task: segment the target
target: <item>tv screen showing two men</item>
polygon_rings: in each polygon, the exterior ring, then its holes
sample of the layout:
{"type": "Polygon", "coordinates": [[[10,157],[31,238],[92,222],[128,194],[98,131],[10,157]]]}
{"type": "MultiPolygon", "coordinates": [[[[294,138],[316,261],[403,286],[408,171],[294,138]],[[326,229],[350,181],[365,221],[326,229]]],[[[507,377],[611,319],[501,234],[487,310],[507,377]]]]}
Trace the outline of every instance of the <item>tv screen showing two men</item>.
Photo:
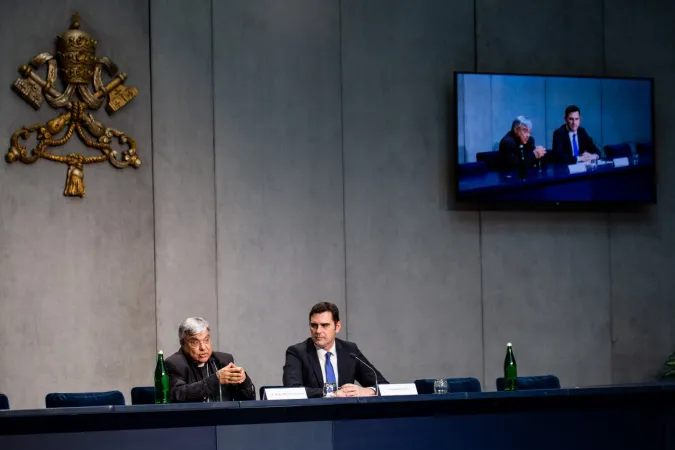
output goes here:
{"type": "Polygon", "coordinates": [[[655,155],[653,143],[652,92],[653,84],[651,79],[586,78],[458,73],[456,77],[458,150],[457,159],[458,199],[481,202],[621,202],[652,203],[656,201],[655,182],[655,155]]]}

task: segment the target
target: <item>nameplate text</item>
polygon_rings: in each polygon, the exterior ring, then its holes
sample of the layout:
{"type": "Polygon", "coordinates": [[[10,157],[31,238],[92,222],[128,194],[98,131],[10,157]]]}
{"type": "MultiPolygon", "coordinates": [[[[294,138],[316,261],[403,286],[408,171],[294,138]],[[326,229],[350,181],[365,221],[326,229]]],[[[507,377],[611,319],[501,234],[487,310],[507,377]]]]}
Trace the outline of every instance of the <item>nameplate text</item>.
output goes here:
{"type": "Polygon", "coordinates": [[[574,164],[568,165],[569,173],[572,174],[582,173],[586,172],[587,169],[585,163],[576,163],[578,164],[574,164]]]}
{"type": "Polygon", "coordinates": [[[625,167],[630,165],[629,161],[627,157],[622,157],[620,158],[615,158],[614,161],[613,159],[615,168],[618,167],[625,167]]]}
{"type": "Polygon", "coordinates": [[[264,399],[271,400],[288,400],[303,399],[307,399],[306,389],[303,387],[295,387],[293,388],[271,388],[265,389],[264,394],[264,399]]]}
{"type": "Polygon", "coordinates": [[[416,386],[414,383],[404,383],[400,384],[380,384],[379,387],[381,396],[386,396],[409,395],[416,395],[418,394],[416,386]]]}

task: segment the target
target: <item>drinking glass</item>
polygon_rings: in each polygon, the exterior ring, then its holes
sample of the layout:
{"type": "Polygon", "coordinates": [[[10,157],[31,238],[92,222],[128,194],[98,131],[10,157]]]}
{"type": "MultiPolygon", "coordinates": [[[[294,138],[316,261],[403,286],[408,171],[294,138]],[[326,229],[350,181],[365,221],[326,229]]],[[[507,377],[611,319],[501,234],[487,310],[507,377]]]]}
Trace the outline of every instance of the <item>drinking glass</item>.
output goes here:
{"type": "Polygon", "coordinates": [[[633,165],[638,165],[639,161],[639,156],[637,152],[632,154],[632,161],[633,165]]]}
{"type": "Polygon", "coordinates": [[[323,387],[323,395],[325,398],[336,397],[337,387],[336,383],[328,382],[326,382],[323,387]]]}
{"type": "Polygon", "coordinates": [[[434,382],[434,393],[437,394],[447,394],[448,390],[448,385],[446,380],[444,379],[436,379],[434,382]]]}

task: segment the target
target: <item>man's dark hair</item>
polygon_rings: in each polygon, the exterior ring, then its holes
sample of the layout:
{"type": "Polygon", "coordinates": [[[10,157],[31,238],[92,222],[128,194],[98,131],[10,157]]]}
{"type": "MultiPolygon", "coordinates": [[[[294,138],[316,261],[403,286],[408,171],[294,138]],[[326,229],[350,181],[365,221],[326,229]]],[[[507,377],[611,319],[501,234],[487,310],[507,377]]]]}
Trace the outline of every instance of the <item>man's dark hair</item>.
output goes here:
{"type": "Polygon", "coordinates": [[[567,119],[569,115],[570,114],[574,112],[579,112],[580,115],[580,108],[575,105],[570,105],[566,107],[565,112],[565,119],[567,119]]]}
{"type": "Polygon", "coordinates": [[[333,320],[336,325],[339,320],[339,311],[336,305],[329,302],[321,302],[314,305],[311,309],[309,315],[309,320],[315,314],[320,314],[326,312],[331,312],[333,320]]]}

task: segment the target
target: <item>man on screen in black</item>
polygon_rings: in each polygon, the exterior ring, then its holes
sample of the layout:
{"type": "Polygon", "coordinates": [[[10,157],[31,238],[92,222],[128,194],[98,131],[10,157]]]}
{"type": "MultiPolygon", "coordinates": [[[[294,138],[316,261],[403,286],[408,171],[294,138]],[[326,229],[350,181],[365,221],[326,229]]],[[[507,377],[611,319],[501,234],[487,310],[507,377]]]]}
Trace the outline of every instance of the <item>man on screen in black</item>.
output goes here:
{"type": "Polygon", "coordinates": [[[307,340],[288,347],[283,372],[283,386],[288,387],[306,387],[307,397],[322,397],[324,382],[335,382],[339,389],[335,395],[338,397],[376,396],[376,375],[378,384],[387,384],[388,382],[366,358],[355,343],[335,338],[340,329],[339,311],[336,305],[323,301],[313,306],[309,314],[310,336],[307,340]],[[355,380],[362,386],[354,385],[355,380]],[[360,361],[350,355],[354,354],[360,361]]]}
{"type": "Polygon", "coordinates": [[[599,152],[592,139],[583,127],[580,127],[580,109],[574,105],[570,105],[565,110],[565,124],[553,132],[553,147],[552,149],[555,160],[560,163],[569,164],[575,164],[578,162],[587,162],[599,158],[599,152]]]}
{"type": "Polygon", "coordinates": [[[502,138],[499,144],[499,153],[500,169],[503,171],[511,171],[523,168],[527,169],[531,168],[535,168],[539,159],[544,157],[546,153],[545,147],[539,146],[535,146],[534,138],[531,136],[532,122],[524,116],[518,116],[513,120],[511,130],[502,138]],[[520,167],[522,162],[524,167],[520,167]]]}

